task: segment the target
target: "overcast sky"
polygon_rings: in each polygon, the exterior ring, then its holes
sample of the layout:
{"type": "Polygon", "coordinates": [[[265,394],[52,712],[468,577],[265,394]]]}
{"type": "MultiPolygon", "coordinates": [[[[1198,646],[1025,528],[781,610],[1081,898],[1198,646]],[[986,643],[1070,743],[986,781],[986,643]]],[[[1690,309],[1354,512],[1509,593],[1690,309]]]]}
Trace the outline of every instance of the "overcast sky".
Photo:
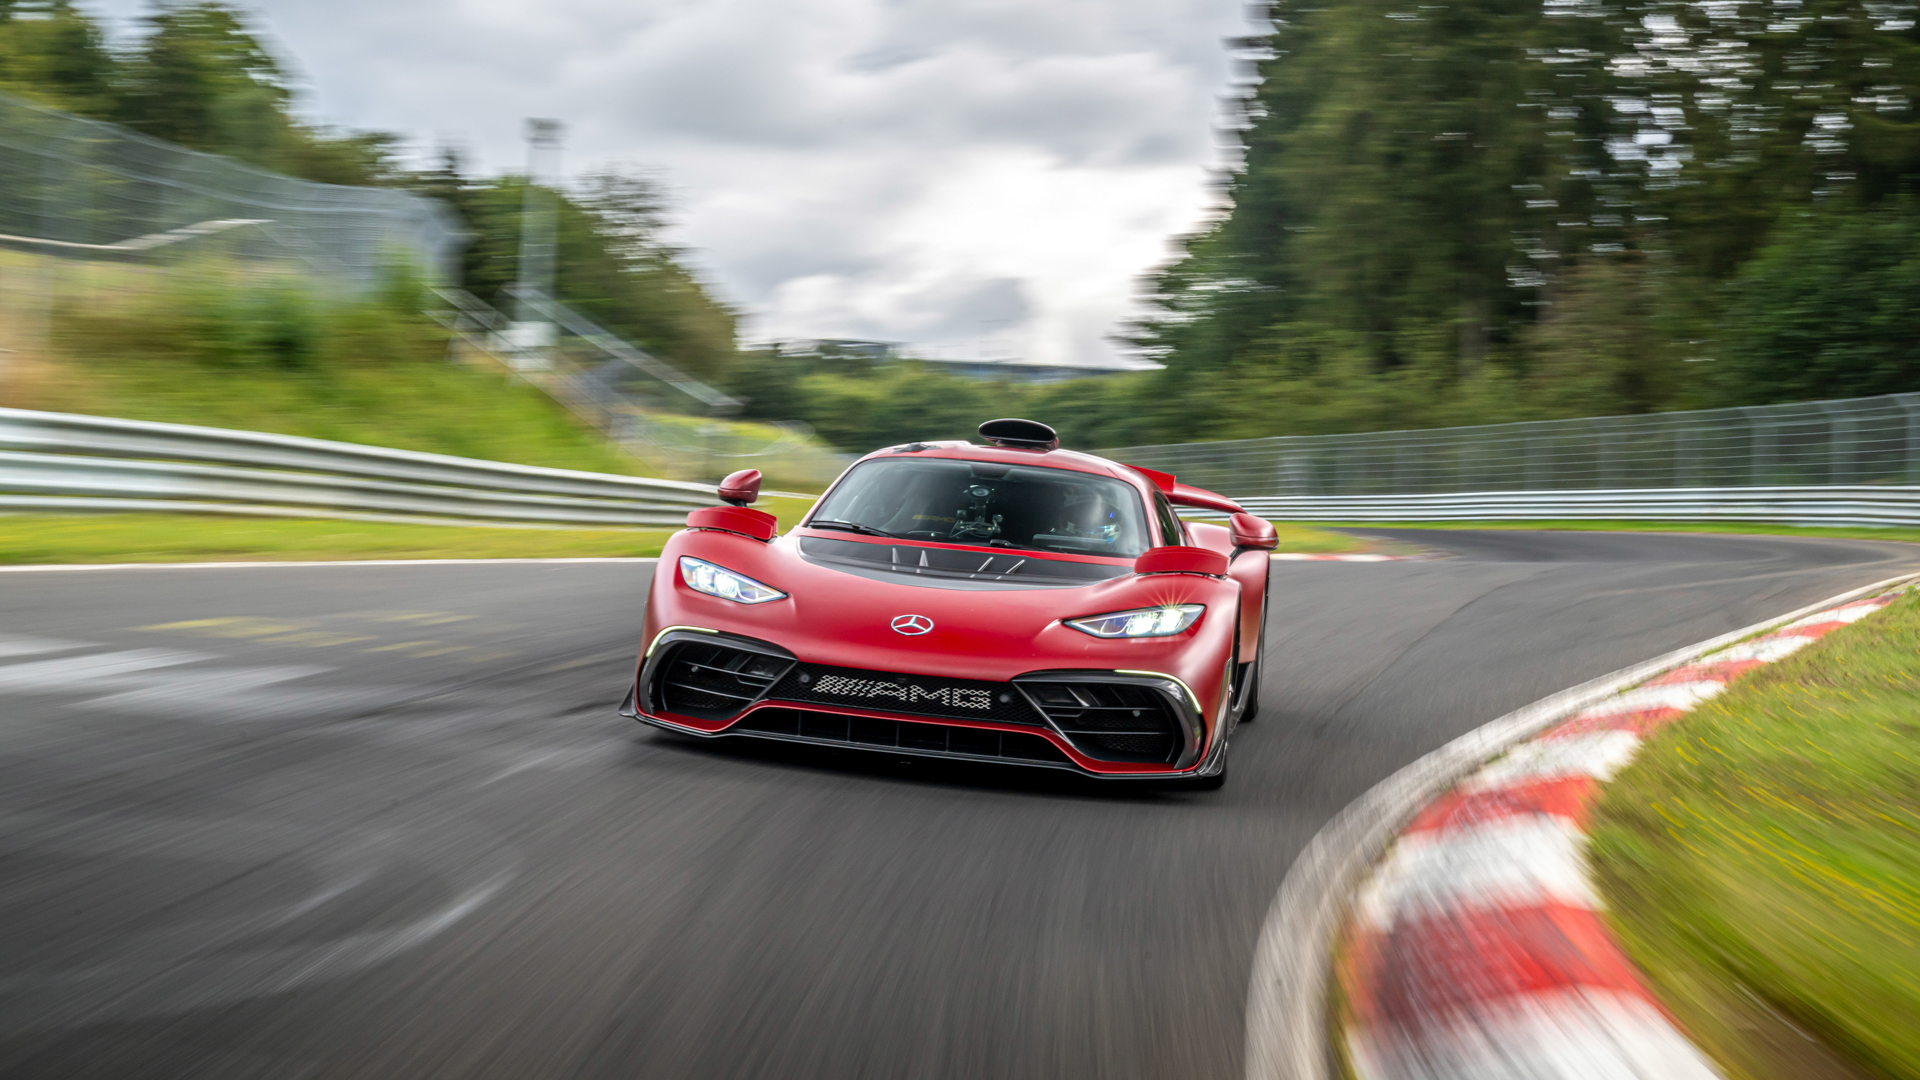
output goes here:
{"type": "MultiPolygon", "coordinates": [[[[621,161],[660,171],[676,198],[681,241],[723,298],[747,313],[747,340],[842,336],[895,340],[953,355],[1018,356],[1042,362],[1107,363],[1125,355],[1106,339],[1134,309],[1137,277],[1167,258],[1169,239],[1200,222],[1210,201],[1205,169],[1220,162],[1212,130],[1229,74],[1222,38],[1247,32],[1240,0],[261,0],[249,5],[302,78],[307,114],[335,125],[398,131],[423,146],[453,141],[486,173],[523,169],[522,117],[551,116],[569,125],[563,172],[621,161]]],[[[92,0],[125,34],[146,6],[143,0],[92,0]]]]}

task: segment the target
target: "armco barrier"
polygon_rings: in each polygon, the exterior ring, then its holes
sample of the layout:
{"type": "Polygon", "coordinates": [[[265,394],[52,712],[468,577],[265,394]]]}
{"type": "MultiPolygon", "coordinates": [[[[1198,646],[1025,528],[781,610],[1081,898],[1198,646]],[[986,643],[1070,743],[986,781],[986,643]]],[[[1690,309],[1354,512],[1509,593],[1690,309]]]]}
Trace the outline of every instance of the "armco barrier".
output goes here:
{"type": "Polygon", "coordinates": [[[1580,520],[1623,520],[1693,522],[1726,521],[1818,526],[1920,527],[1920,486],[1857,485],[1849,486],[1746,487],[1482,492],[1363,496],[1279,496],[1240,498],[1249,511],[1279,520],[1365,522],[1580,520]]]}
{"type": "Polygon", "coordinates": [[[0,408],[0,508],[40,512],[167,511],[248,515],[452,520],[471,523],[618,526],[679,524],[689,509],[716,503],[715,488],[702,484],[527,466],[265,433],[0,408]]]}

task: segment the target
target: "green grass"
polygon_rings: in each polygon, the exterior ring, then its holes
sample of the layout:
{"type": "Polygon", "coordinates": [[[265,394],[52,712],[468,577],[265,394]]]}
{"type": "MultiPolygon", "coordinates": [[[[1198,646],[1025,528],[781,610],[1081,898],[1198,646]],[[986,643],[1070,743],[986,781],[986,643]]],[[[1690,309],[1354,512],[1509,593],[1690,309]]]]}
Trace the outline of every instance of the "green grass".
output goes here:
{"type": "Polygon", "coordinates": [[[1520,530],[1693,533],[1745,535],[1767,535],[1886,540],[1920,542],[1920,528],[1822,527],[1807,527],[1767,523],[1541,520],[1490,522],[1462,521],[1436,522],[1366,522],[1336,523],[1340,528],[1371,528],[1461,530],[1520,530]]]}
{"type": "MultiPolygon", "coordinates": [[[[526,529],[304,519],[282,519],[156,514],[105,514],[92,516],[0,515],[0,564],[463,558],[641,557],[658,555],[672,529],[526,529]]],[[[811,500],[769,498],[756,505],[780,517],[784,529],[792,526],[811,500]]]]}
{"type": "Polygon", "coordinates": [[[1602,892],[1628,950],[1695,1038],[1737,1078],[1759,1080],[1835,1076],[1920,1077],[1920,594],[1910,594],[1886,609],[1751,675],[1660,734],[1607,790],[1595,816],[1592,851],[1602,892]]]}
{"type": "Polygon", "coordinates": [[[1272,522],[1280,541],[1276,551],[1298,553],[1349,553],[1375,550],[1379,546],[1364,539],[1307,524],[1288,522],[1272,522]]]}

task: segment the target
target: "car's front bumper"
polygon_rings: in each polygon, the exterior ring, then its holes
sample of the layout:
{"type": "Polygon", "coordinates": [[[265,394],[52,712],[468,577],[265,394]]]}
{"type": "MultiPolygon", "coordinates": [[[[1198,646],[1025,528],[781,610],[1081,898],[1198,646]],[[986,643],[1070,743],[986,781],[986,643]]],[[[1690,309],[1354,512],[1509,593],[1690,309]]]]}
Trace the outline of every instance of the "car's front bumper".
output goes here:
{"type": "Polygon", "coordinates": [[[856,671],[812,665],[776,644],[695,627],[669,627],[654,637],[621,714],[669,730],[700,737],[736,736],[910,755],[1062,769],[1110,779],[1177,778],[1217,774],[1224,761],[1225,733],[1203,718],[1201,700],[1177,676],[1145,671],[1047,669],[1022,674],[1003,684],[900,673],[856,671]]]}

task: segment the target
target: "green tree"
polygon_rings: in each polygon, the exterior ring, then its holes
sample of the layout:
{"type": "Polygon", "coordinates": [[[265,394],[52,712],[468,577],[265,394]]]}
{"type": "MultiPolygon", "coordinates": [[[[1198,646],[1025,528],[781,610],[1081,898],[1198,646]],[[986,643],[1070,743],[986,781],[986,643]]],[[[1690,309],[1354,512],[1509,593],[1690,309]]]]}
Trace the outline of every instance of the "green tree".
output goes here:
{"type": "MultiPolygon", "coordinates": [[[[1328,7],[1283,0],[1268,6],[1274,32],[1241,42],[1263,79],[1245,103],[1245,168],[1225,181],[1230,207],[1152,281],[1153,314],[1129,335],[1134,346],[1169,365],[1153,412],[1179,418],[1156,429],[1171,439],[1200,425],[1208,435],[1253,435],[1691,407],[1716,394],[1785,330],[1727,303],[1772,289],[1768,302],[1797,308],[1844,287],[1861,306],[1851,319],[1799,327],[1794,347],[1809,356],[1848,354],[1849,378],[1829,372],[1755,379],[1751,392],[1766,398],[1839,386],[1913,388],[1884,342],[1868,363],[1860,341],[1904,286],[1894,267],[1862,264],[1824,286],[1782,262],[1756,262],[1777,222],[1897,201],[1920,179],[1920,36],[1914,3],[1856,0],[1686,2],[1682,0],[1480,0],[1462,7],[1365,1],[1328,7]],[[1693,360],[1722,355],[1715,379],[1693,360]]],[[[1807,256],[1844,262],[1833,248],[1807,256]]]]}
{"type": "Polygon", "coordinates": [[[1914,332],[1915,311],[1920,311],[1920,208],[1905,201],[1862,213],[1830,208],[1794,215],[1729,284],[1721,357],[1715,371],[1719,392],[1727,405],[1871,395],[1920,389],[1920,335],[1914,332]]]}
{"type": "Polygon", "coordinates": [[[67,0],[24,0],[0,4],[0,88],[52,107],[89,116],[109,117],[114,109],[113,75],[116,61],[107,48],[98,24],[67,0]]]}
{"type": "Polygon", "coordinates": [[[193,148],[233,156],[268,168],[277,165],[290,139],[292,124],[287,112],[292,99],[286,70],[253,33],[246,17],[236,8],[208,0],[196,3],[162,3],[146,19],[148,33],[129,60],[122,75],[122,119],[149,135],[193,148]]]}
{"type": "MultiPolygon", "coordinates": [[[[662,241],[667,202],[649,177],[618,172],[589,177],[578,192],[550,190],[557,207],[555,288],[560,300],[614,333],[708,382],[723,382],[736,358],[735,317],[683,263],[684,253],[662,241]]],[[[526,190],[524,177],[469,178],[457,155],[448,154],[438,170],[415,178],[414,189],[448,200],[473,234],[462,255],[465,288],[505,311],[512,307],[506,288],[517,280],[526,190]]]]}

